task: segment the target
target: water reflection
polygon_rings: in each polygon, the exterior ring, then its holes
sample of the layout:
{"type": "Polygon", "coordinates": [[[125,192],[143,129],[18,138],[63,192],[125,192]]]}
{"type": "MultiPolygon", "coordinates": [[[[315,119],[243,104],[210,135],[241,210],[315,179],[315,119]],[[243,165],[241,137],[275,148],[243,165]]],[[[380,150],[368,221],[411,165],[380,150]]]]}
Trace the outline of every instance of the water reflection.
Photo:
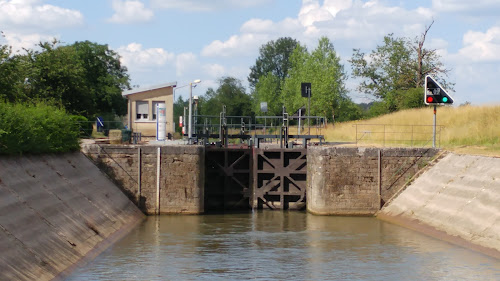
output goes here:
{"type": "Polygon", "coordinates": [[[252,213],[196,216],[172,216],[150,217],[139,227],[84,268],[79,269],[69,280],[232,280],[238,279],[265,280],[275,279],[280,280],[401,280],[408,279],[441,280],[500,280],[500,261],[493,259],[373,218],[315,216],[299,212],[282,212],[264,211],[252,213]]]}

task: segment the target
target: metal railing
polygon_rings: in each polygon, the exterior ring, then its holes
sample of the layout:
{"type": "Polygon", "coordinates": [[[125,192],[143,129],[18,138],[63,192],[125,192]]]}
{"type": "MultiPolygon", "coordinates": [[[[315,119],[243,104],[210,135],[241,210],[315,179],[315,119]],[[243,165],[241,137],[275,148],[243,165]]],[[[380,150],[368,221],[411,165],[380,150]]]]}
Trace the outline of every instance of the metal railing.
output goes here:
{"type": "Polygon", "coordinates": [[[120,121],[101,121],[102,124],[98,126],[95,121],[76,121],[79,127],[80,133],[80,137],[85,138],[99,138],[108,136],[109,130],[116,129],[125,129],[124,124],[120,121]]]}
{"type": "MultiPolygon", "coordinates": [[[[354,124],[356,140],[356,144],[381,144],[384,146],[391,144],[404,145],[412,147],[424,147],[433,145],[433,125],[399,125],[377,124],[354,124]]],[[[440,148],[441,133],[444,126],[438,125],[436,128],[436,145],[440,148]]]]}

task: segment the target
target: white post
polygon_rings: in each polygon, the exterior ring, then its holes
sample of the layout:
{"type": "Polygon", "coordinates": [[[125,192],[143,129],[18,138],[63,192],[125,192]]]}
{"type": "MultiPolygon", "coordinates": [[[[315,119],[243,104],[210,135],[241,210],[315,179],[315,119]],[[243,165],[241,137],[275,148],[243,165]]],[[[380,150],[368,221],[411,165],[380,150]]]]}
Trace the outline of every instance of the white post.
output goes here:
{"type": "Polygon", "coordinates": [[[160,212],[160,174],[161,168],[160,170],[161,158],[161,147],[158,147],[157,150],[157,176],[156,180],[157,182],[156,191],[157,195],[156,202],[156,212],[159,216],[160,212]]]}
{"type": "Polygon", "coordinates": [[[157,141],[165,141],[166,137],[166,108],[164,103],[162,104],[157,104],[156,112],[157,128],[157,141]]]}
{"type": "Polygon", "coordinates": [[[194,81],[189,83],[190,90],[189,99],[189,105],[188,116],[189,114],[188,121],[188,144],[192,144],[192,104],[193,102],[192,97],[192,93],[193,83],[199,83],[202,81],[198,79],[194,81]]]}
{"type": "Polygon", "coordinates": [[[186,107],[184,107],[183,110],[183,120],[182,135],[183,140],[185,140],[184,134],[186,133],[186,107]]]}
{"type": "Polygon", "coordinates": [[[189,97],[189,101],[188,118],[188,144],[191,144],[192,142],[191,137],[192,139],[192,81],[189,85],[190,89],[189,97]]]}

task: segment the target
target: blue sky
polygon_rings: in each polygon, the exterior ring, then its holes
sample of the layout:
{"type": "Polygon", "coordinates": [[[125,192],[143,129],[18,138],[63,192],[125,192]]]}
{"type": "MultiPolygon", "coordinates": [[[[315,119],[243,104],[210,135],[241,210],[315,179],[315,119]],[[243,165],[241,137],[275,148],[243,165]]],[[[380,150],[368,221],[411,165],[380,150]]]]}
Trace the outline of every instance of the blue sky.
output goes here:
{"type": "MultiPolygon", "coordinates": [[[[127,66],[133,84],[143,87],[177,81],[179,89],[175,93],[187,98],[188,88],[182,86],[196,79],[201,79],[202,83],[194,91],[194,95],[202,95],[208,87],[217,87],[217,79],[223,76],[238,77],[247,88],[247,76],[258,55],[259,47],[270,40],[288,36],[298,40],[312,50],[321,36],[327,36],[333,43],[342,60],[346,71],[350,72],[351,67],[347,60],[351,57],[353,48],[360,48],[367,53],[376,47],[388,33],[412,38],[419,35],[431,21],[435,21],[428,35],[425,47],[438,50],[446,67],[451,69],[448,79],[456,84],[452,93],[458,105],[468,100],[474,104],[500,104],[500,0],[434,0],[412,1],[370,0],[148,0],[0,0],[0,29],[6,36],[0,39],[0,44],[10,44],[17,50],[34,47],[38,41],[56,38],[65,43],[87,40],[108,45],[121,55],[123,64],[127,66]]],[[[370,100],[356,91],[357,80],[349,79],[347,85],[351,97],[358,102],[370,100]]]]}

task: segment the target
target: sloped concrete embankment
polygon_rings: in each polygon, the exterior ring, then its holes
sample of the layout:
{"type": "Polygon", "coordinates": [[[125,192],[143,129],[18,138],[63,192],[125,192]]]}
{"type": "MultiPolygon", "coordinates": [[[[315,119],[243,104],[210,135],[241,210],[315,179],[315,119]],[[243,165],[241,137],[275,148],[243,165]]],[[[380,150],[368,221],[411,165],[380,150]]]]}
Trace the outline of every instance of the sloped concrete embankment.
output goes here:
{"type": "Polygon", "coordinates": [[[88,159],[79,152],[70,154],[21,157],[0,157],[0,280],[47,280],[63,278],[77,263],[93,257],[142,220],[144,216],[136,206],[88,159]]]}
{"type": "Polygon", "coordinates": [[[481,251],[487,254],[500,258],[500,158],[449,154],[417,179],[411,185],[378,213],[378,218],[402,225],[448,241],[481,251]]]}

